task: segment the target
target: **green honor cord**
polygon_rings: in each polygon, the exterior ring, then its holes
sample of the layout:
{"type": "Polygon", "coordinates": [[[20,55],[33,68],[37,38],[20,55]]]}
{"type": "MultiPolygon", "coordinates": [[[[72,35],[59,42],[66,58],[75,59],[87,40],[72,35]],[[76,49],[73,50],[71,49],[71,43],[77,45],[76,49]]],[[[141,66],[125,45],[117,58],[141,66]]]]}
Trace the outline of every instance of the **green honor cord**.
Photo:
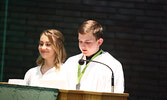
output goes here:
{"type": "MultiPolygon", "coordinates": [[[[90,62],[92,60],[96,57],[101,54],[102,50],[100,50],[97,54],[92,57],[91,59],[86,65],[82,71],[81,73],[81,65],[79,63],[78,68],[78,83],[76,84],[79,84],[82,77],[84,73],[90,62]]],[[[82,57],[83,59],[83,56],[82,57]]]]}

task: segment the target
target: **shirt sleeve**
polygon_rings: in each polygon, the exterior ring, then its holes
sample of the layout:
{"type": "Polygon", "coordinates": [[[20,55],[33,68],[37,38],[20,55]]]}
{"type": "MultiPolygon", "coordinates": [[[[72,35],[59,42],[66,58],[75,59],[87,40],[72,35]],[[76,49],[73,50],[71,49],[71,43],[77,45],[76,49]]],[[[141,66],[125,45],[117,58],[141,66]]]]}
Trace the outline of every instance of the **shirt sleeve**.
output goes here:
{"type": "Polygon", "coordinates": [[[117,93],[123,93],[124,91],[124,75],[122,66],[119,62],[116,66],[117,67],[114,73],[114,82],[115,80],[114,85],[114,92],[117,93]]]}
{"type": "Polygon", "coordinates": [[[24,77],[24,81],[26,82],[26,85],[30,85],[31,73],[31,69],[29,69],[26,73],[24,77]]]}

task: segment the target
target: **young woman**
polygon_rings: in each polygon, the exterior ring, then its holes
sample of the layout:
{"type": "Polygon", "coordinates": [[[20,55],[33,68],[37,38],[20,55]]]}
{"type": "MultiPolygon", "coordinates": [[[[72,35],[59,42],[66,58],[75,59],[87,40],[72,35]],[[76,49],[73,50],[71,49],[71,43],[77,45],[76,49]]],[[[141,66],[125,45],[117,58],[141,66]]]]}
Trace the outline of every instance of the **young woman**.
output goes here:
{"type": "Polygon", "coordinates": [[[40,55],[36,61],[36,62],[38,66],[30,69],[26,72],[24,79],[27,85],[34,86],[42,86],[42,81],[45,80],[65,80],[65,74],[62,67],[61,66],[64,61],[65,61],[66,55],[66,54],[63,42],[64,42],[64,38],[61,32],[55,29],[48,29],[50,30],[46,30],[41,34],[38,48],[40,55]]]}

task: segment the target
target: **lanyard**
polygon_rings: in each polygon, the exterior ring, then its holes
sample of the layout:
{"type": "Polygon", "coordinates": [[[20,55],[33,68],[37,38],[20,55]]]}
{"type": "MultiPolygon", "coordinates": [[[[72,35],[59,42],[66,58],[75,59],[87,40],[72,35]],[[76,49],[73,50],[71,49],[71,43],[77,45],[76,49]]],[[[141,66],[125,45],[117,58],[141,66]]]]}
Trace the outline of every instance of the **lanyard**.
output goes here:
{"type": "MultiPolygon", "coordinates": [[[[92,57],[91,59],[86,65],[82,71],[81,73],[81,65],[79,63],[78,68],[78,83],[76,84],[80,84],[80,81],[84,73],[90,62],[92,60],[96,57],[101,54],[102,50],[100,50],[97,54],[92,57]]],[[[82,57],[83,59],[83,56],[82,57]]]]}

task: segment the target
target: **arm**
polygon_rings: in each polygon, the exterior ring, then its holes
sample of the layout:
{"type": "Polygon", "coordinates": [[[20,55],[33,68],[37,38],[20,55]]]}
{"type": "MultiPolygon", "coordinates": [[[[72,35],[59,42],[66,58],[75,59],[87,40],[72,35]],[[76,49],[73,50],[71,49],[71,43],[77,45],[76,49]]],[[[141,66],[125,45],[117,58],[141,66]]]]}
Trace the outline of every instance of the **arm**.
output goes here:
{"type": "Polygon", "coordinates": [[[122,66],[119,62],[117,65],[116,63],[116,69],[114,73],[115,78],[114,81],[115,79],[114,86],[114,92],[117,93],[123,93],[124,91],[124,75],[122,66]]]}

